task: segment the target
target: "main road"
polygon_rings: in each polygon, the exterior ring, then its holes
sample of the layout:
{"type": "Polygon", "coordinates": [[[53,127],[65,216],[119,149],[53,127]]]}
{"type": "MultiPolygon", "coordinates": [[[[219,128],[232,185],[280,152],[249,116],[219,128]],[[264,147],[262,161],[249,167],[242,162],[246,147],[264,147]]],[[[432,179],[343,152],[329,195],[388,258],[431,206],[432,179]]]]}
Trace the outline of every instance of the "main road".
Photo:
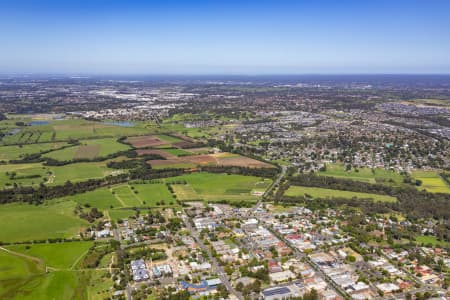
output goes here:
{"type": "Polygon", "coordinates": [[[270,193],[273,189],[279,185],[281,181],[284,177],[285,176],[287,171],[287,167],[285,166],[281,166],[281,172],[269,188],[265,191],[260,200],[256,203],[254,207],[250,210],[249,211],[246,216],[249,217],[259,208],[264,200],[270,193]]]}
{"type": "Polygon", "coordinates": [[[213,257],[209,248],[203,242],[197,230],[193,227],[188,218],[185,214],[182,217],[184,223],[186,227],[190,232],[193,237],[202,250],[206,252],[211,262],[212,268],[213,273],[217,274],[229,293],[234,295],[237,299],[244,300],[243,296],[239,292],[234,289],[228,279],[226,274],[221,266],[220,266],[215,257],[213,257]]]}

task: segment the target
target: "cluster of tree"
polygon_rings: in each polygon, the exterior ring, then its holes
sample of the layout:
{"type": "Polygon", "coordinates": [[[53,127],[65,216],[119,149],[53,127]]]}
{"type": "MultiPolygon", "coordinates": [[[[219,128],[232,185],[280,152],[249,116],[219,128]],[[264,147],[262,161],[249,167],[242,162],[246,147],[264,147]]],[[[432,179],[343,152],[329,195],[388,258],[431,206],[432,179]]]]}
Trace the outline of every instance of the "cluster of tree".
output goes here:
{"type": "Polygon", "coordinates": [[[123,255],[124,260],[127,264],[132,260],[140,259],[143,258],[149,260],[153,260],[153,261],[166,259],[167,255],[164,250],[160,249],[150,248],[146,245],[138,247],[127,248],[127,251],[124,252],[124,257],[123,255]]]}
{"type": "MultiPolygon", "coordinates": [[[[289,177],[289,184],[294,185],[316,187],[341,190],[389,195],[397,198],[398,201],[394,203],[382,203],[382,205],[360,199],[332,198],[332,200],[341,204],[356,205],[356,207],[365,207],[369,206],[373,207],[377,205],[379,210],[383,207],[404,213],[412,219],[425,218],[433,218],[438,219],[442,218],[446,220],[450,219],[450,194],[431,193],[424,191],[420,191],[415,188],[408,186],[400,186],[398,187],[380,184],[374,184],[346,179],[323,176],[319,176],[312,174],[300,174],[296,176],[289,177]]],[[[282,195],[283,200],[291,201],[282,195]]]]}
{"type": "Polygon", "coordinates": [[[23,157],[19,159],[11,160],[10,159],[9,163],[16,164],[25,163],[29,163],[46,162],[46,165],[52,165],[50,162],[55,161],[53,165],[57,165],[57,161],[53,159],[44,157],[41,155],[44,155],[53,151],[57,151],[72,147],[80,144],[79,143],[79,142],[75,140],[71,140],[67,145],[54,149],[45,150],[38,153],[27,154],[23,157]]]}
{"type": "Polygon", "coordinates": [[[235,166],[203,166],[199,169],[204,172],[217,173],[237,174],[241,175],[261,177],[266,178],[273,178],[278,174],[279,170],[276,168],[254,168],[235,166]]]}
{"type": "Polygon", "coordinates": [[[248,267],[247,266],[243,266],[239,268],[239,272],[240,271],[242,277],[249,277],[258,279],[258,280],[269,284],[270,280],[267,268],[266,267],[258,269],[258,270],[254,272],[250,271],[248,267]]]}
{"type": "Polygon", "coordinates": [[[39,187],[25,186],[16,186],[11,188],[0,190],[0,204],[14,202],[22,202],[40,204],[45,200],[67,196],[94,190],[101,187],[127,182],[128,180],[141,179],[147,180],[177,176],[184,174],[184,169],[165,169],[153,170],[149,168],[144,170],[133,170],[128,174],[120,174],[99,179],[90,179],[86,181],[77,182],[73,183],[69,181],[62,185],[54,186],[47,186],[41,183],[39,187]]]}
{"type": "Polygon", "coordinates": [[[119,242],[115,240],[110,240],[108,244],[103,243],[99,244],[95,244],[89,249],[87,254],[84,257],[80,264],[80,268],[97,268],[99,265],[102,258],[107,254],[117,250],[120,246],[119,242]]]}
{"type": "Polygon", "coordinates": [[[256,280],[252,283],[250,283],[244,286],[245,285],[241,282],[239,282],[236,286],[236,290],[240,292],[245,296],[248,296],[253,293],[259,293],[261,290],[261,282],[258,280],[256,280]]]}
{"type": "Polygon", "coordinates": [[[112,161],[107,163],[107,167],[109,168],[120,169],[136,169],[143,168],[147,169],[150,165],[146,162],[149,160],[163,160],[167,159],[161,156],[162,155],[154,154],[151,154],[140,157],[139,159],[134,159],[119,161],[112,161]]]}
{"type": "Polygon", "coordinates": [[[5,173],[9,178],[11,180],[30,179],[43,177],[39,174],[24,175],[18,176],[17,177],[17,173],[13,171],[14,172],[7,172],[5,173]]]}
{"type": "Polygon", "coordinates": [[[86,212],[81,206],[77,206],[74,212],[81,218],[86,220],[90,223],[92,223],[96,220],[103,217],[103,213],[99,211],[98,210],[98,209],[94,207],[89,210],[91,211],[86,212]]]}

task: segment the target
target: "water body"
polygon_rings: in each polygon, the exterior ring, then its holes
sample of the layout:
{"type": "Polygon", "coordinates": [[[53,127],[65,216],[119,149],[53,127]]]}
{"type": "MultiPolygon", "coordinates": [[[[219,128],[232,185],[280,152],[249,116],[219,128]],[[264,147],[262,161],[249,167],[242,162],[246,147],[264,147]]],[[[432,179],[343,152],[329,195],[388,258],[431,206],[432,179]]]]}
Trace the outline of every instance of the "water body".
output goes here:
{"type": "Polygon", "coordinates": [[[117,126],[126,127],[134,127],[135,125],[135,123],[127,121],[107,121],[102,123],[104,123],[104,124],[117,126]]]}
{"type": "Polygon", "coordinates": [[[49,121],[32,121],[27,124],[31,126],[36,126],[45,125],[49,124],[49,121]]]}

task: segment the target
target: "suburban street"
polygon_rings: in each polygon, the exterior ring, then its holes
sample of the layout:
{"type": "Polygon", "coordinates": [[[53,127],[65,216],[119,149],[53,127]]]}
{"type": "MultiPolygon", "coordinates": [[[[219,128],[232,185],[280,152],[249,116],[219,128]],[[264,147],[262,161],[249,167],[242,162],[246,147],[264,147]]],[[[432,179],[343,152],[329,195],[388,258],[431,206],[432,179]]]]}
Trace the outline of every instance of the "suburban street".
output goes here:
{"type": "Polygon", "coordinates": [[[183,221],[186,226],[197,243],[201,248],[203,250],[207,253],[212,266],[213,272],[215,272],[223,283],[230,294],[232,294],[239,299],[242,300],[243,298],[241,294],[233,288],[227,277],[227,276],[222,267],[218,264],[217,260],[213,257],[209,248],[202,241],[197,230],[192,226],[186,215],[183,216],[183,221]]]}

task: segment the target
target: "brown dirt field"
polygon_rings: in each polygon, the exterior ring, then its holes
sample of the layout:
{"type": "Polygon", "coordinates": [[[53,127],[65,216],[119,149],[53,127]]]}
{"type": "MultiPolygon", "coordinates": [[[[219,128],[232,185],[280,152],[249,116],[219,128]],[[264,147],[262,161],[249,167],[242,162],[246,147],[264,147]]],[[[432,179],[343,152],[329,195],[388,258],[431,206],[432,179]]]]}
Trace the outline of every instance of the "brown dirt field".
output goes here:
{"type": "Polygon", "coordinates": [[[139,148],[152,147],[164,145],[169,144],[165,141],[162,141],[162,140],[155,136],[140,136],[136,137],[131,137],[127,139],[127,142],[131,143],[134,147],[139,148]]]}
{"type": "Polygon", "coordinates": [[[254,168],[272,168],[273,166],[269,164],[253,159],[246,157],[241,156],[237,157],[216,157],[217,161],[217,165],[228,166],[238,166],[254,168]]]}
{"type": "Polygon", "coordinates": [[[98,154],[100,149],[100,145],[81,145],[77,150],[74,156],[75,159],[88,158],[95,158],[98,154]]]}
{"type": "Polygon", "coordinates": [[[211,164],[216,165],[217,163],[216,159],[213,157],[209,155],[194,155],[190,156],[186,156],[182,159],[190,162],[193,163],[200,165],[204,165],[211,164]]]}
{"type": "Polygon", "coordinates": [[[146,149],[142,149],[136,151],[139,156],[143,155],[156,154],[168,159],[175,159],[178,157],[174,155],[161,150],[146,149]]]}
{"type": "Polygon", "coordinates": [[[176,133],[174,133],[170,135],[173,135],[171,136],[177,137],[185,141],[191,142],[195,143],[196,141],[193,139],[182,134],[176,133]]]}
{"type": "Polygon", "coordinates": [[[178,148],[187,149],[192,148],[197,146],[198,144],[190,142],[184,141],[180,142],[178,142],[173,144],[174,146],[178,148]]]}

